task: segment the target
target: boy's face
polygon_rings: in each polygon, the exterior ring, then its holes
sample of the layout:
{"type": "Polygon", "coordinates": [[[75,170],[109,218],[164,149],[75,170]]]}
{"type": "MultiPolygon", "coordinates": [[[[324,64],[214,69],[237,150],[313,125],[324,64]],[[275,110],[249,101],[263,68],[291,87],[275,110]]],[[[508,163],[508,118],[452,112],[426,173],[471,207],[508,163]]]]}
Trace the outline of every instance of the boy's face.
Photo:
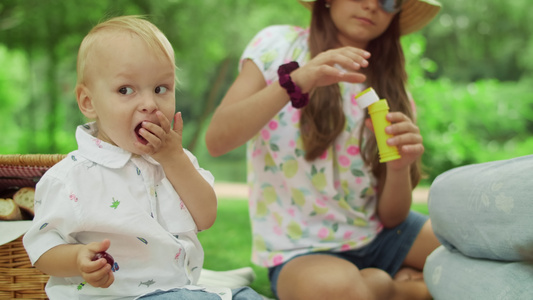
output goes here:
{"type": "Polygon", "coordinates": [[[99,130],[97,138],[136,154],[141,154],[135,143],[147,143],[138,133],[141,122],[146,121],[161,125],[155,113],[159,110],[172,122],[175,111],[175,72],[173,63],[163,56],[157,56],[141,39],[134,35],[126,32],[111,32],[102,34],[92,53],[88,56],[86,71],[86,82],[84,86],[85,94],[78,93],[78,102],[90,101],[91,109],[82,112],[89,118],[96,119],[99,130]],[[87,95],[86,99],[82,95],[87,95]]]}

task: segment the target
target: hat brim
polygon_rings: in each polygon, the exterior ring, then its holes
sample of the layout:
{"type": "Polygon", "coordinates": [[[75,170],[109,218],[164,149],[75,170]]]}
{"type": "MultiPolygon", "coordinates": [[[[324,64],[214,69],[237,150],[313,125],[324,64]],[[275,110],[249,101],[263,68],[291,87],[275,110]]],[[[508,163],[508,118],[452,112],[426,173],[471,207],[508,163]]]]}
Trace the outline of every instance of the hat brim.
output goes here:
{"type": "Polygon", "coordinates": [[[434,0],[409,0],[403,4],[402,9],[400,13],[400,31],[402,35],[406,35],[418,31],[424,27],[437,15],[441,8],[441,4],[434,0]]]}
{"type": "MultiPolygon", "coordinates": [[[[406,35],[418,31],[424,27],[437,15],[441,8],[441,4],[435,0],[407,0],[403,5],[400,14],[400,29],[401,35],[406,35]]],[[[311,10],[315,1],[315,0],[298,0],[302,5],[311,10]]]]}

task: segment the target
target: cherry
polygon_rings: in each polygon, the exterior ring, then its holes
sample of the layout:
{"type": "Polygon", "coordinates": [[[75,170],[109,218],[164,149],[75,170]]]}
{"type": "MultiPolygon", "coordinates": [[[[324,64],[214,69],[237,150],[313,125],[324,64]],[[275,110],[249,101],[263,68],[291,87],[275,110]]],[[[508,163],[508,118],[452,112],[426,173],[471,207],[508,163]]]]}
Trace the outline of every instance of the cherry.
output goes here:
{"type": "Polygon", "coordinates": [[[95,254],[95,255],[92,259],[92,261],[95,261],[101,258],[105,258],[108,264],[110,264],[113,268],[114,264],[114,260],[112,256],[106,252],[99,252],[95,254]]]}

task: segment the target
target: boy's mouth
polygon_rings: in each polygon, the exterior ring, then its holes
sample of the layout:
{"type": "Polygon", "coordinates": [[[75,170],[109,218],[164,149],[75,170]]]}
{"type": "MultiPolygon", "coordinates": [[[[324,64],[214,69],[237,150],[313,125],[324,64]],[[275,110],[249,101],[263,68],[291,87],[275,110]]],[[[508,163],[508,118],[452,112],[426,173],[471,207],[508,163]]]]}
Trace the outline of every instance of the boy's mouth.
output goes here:
{"type": "Polygon", "coordinates": [[[136,126],[134,130],[137,137],[137,139],[140,143],[144,145],[148,144],[148,141],[143,137],[139,134],[139,132],[142,127],[142,122],[136,126]]]}

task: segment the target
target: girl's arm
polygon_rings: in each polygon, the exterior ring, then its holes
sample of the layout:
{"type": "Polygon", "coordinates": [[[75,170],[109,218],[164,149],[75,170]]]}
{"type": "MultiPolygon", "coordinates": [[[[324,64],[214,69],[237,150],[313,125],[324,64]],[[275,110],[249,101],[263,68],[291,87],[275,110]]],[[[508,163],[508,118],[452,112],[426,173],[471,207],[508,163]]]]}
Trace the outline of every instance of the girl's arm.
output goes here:
{"type": "Polygon", "coordinates": [[[387,228],[391,228],[397,226],[407,218],[410,210],[412,199],[412,188],[409,171],[409,167],[398,170],[388,167],[387,169],[386,175],[381,177],[379,182],[384,182],[383,186],[380,189],[378,205],[378,214],[383,225],[387,228]]]}
{"type": "MultiPolygon", "coordinates": [[[[267,86],[263,75],[253,61],[246,60],[237,78],[230,88],[215,112],[207,131],[206,138],[207,147],[211,155],[220,156],[244,144],[251,138],[288,103],[290,99],[286,91],[276,82],[267,86]]],[[[367,78],[358,72],[359,68],[368,66],[366,59],[370,57],[369,53],[363,50],[351,47],[345,47],[323,52],[304,65],[292,72],[291,77],[294,83],[301,88],[302,93],[308,93],[315,87],[330,85],[341,81],[355,83],[362,82],[367,78]],[[334,67],[336,65],[342,66],[344,71],[334,67]]]]}
{"type": "Polygon", "coordinates": [[[262,74],[254,62],[250,60],[245,60],[241,71],[216,110],[206,133],[206,141],[207,147],[211,155],[215,156],[219,156],[228,152],[244,144],[250,139],[288,103],[289,97],[286,91],[278,84],[272,84],[267,86],[262,74]]]}
{"type": "Polygon", "coordinates": [[[387,128],[386,132],[394,136],[386,142],[392,146],[397,146],[400,154],[401,158],[393,161],[387,162],[387,171],[379,180],[378,191],[379,189],[378,214],[384,226],[388,228],[394,227],[404,221],[409,213],[412,201],[412,193],[413,187],[411,182],[410,167],[424,152],[424,148],[422,144],[422,137],[417,126],[406,116],[402,113],[398,112],[394,112],[387,115],[387,119],[393,124],[387,128]]]}

